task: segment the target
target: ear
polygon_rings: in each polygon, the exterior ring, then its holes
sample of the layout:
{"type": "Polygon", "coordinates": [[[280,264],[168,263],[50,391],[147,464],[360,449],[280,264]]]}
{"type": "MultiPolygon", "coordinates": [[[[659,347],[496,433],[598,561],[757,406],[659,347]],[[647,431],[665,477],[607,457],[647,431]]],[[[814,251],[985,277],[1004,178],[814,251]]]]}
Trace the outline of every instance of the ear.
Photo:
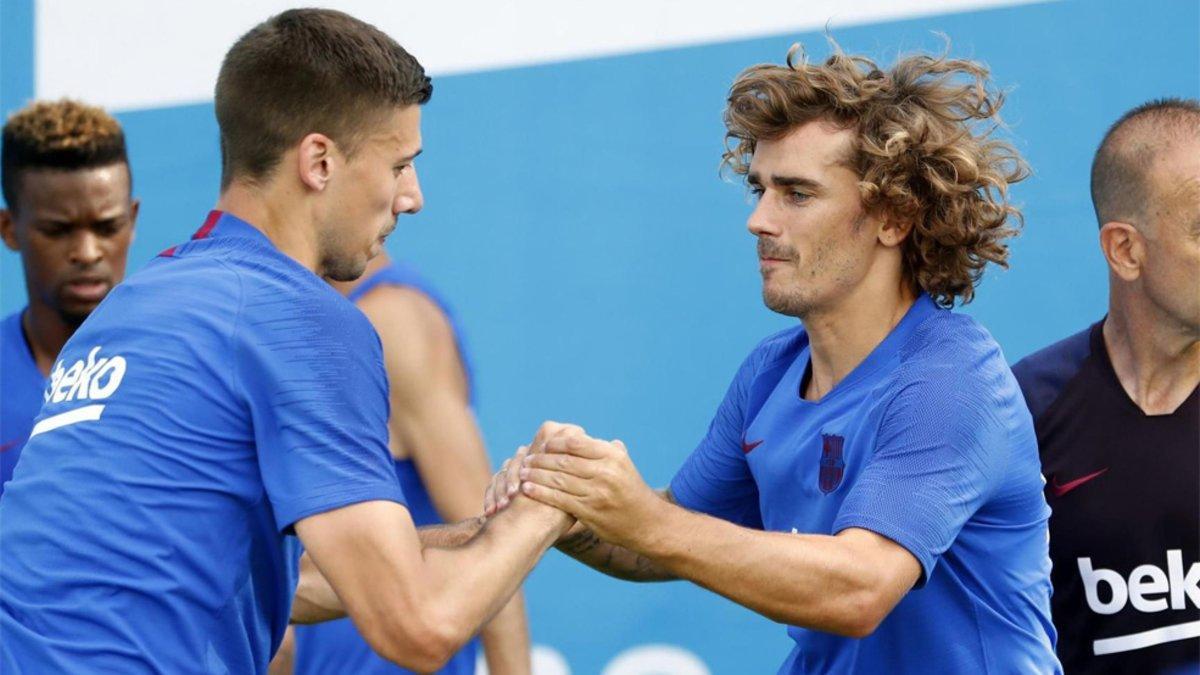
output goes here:
{"type": "Polygon", "coordinates": [[[1112,272],[1125,281],[1133,281],[1139,278],[1145,254],[1145,240],[1132,224],[1116,221],[1106,223],[1101,227],[1099,235],[1101,250],[1112,272]]]}
{"type": "Polygon", "coordinates": [[[9,250],[16,251],[20,250],[19,244],[16,233],[16,224],[12,213],[8,208],[0,209],[0,236],[9,250]]]}
{"type": "Polygon", "coordinates": [[[878,237],[881,244],[888,247],[898,247],[907,237],[911,232],[913,228],[913,222],[908,219],[904,219],[894,216],[887,216],[882,222],[878,237]]]}
{"type": "Polygon", "coordinates": [[[132,199],[131,202],[129,211],[130,215],[131,241],[133,241],[136,237],[136,226],[140,208],[140,199],[132,199]]]}
{"type": "Polygon", "coordinates": [[[311,133],[304,137],[298,146],[297,161],[297,166],[301,182],[312,190],[319,191],[324,190],[335,168],[339,154],[335,144],[331,138],[319,133],[311,133]]]}

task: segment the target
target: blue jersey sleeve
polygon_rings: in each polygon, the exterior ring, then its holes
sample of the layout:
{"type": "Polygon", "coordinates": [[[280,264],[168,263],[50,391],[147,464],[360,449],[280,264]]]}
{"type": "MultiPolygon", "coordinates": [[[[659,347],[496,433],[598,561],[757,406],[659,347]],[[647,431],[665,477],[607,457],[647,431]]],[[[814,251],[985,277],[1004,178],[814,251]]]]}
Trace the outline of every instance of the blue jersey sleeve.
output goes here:
{"type": "Polygon", "coordinates": [[[262,479],[279,527],[286,531],[299,519],[355,503],[372,500],[404,501],[387,444],[388,394],[379,339],[364,316],[348,302],[320,287],[283,298],[249,298],[243,305],[235,338],[237,379],[249,404],[262,479]]]}
{"type": "Polygon", "coordinates": [[[904,385],[885,410],[880,425],[875,452],[843,502],[833,525],[834,534],[853,526],[873,531],[903,546],[916,557],[923,569],[918,588],[928,580],[940,555],[948,549],[968,519],[982,506],[999,482],[1006,467],[1008,434],[998,394],[947,365],[904,385]]]}
{"type": "Polygon", "coordinates": [[[742,448],[742,436],[750,391],[758,360],[754,352],[743,362],[718,409],[704,438],[688,458],[672,480],[670,487],[674,500],[681,506],[745,526],[762,529],[758,490],[742,448]]]}

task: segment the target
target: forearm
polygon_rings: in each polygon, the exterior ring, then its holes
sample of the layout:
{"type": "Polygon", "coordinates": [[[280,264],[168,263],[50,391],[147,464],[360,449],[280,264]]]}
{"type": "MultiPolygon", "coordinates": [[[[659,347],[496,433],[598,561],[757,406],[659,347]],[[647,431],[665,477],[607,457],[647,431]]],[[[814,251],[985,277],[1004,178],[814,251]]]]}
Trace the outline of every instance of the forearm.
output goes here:
{"type": "Polygon", "coordinates": [[[529,675],[532,671],[529,630],[522,593],[518,590],[500,611],[483,629],[480,634],[489,672],[493,675],[529,675]]]}
{"type": "Polygon", "coordinates": [[[870,633],[901,596],[881,598],[879,589],[888,585],[884,577],[893,572],[876,568],[875,559],[834,536],[766,532],[745,528],[668,504],[659,523],[650,527],[631,546],[666,571],[692,581],[778,622],[859,638],[870,633]]]}
{"type": "Polygon", "coordinates": [[[628,581],[644,582],[673,580],[679,578],[647,557],[623,547],[604,541],[588,528],[578,523],[557,545],[558,550],[604,574],[628,581]]]}
{"type": "Polygon", "coordinates": [[[482,528],[487,521],[483,516],[464,519],[455,523],[418,528],[418,535],[423,549],[432,548],[456,548],[467,544],[482,528]]]}
{"type": "MultiPolygon", "coordinates": [[[[306,553],[301,558],[299,580],[293,601],[290,619],[293,624],[312,624],[346,617],[346,610],[328,582],[306,553]]],[[[417,532],[422,548],[456,548],[464,545],[478,533],[486,520],[481,517],[464,520],[456,523],[419,528],[417,532]]]]}
{"type": "Polygon", "coordinates": [[[473,539],[464,546],[455,549],[429,548],[424,551],[426,574],[428,609],[446,632],[446,637],[460,646],[505,606],[541,556],[570,525],[571,519],[563,513],[522,498],[505,511],[491,518],[473,539]]]}

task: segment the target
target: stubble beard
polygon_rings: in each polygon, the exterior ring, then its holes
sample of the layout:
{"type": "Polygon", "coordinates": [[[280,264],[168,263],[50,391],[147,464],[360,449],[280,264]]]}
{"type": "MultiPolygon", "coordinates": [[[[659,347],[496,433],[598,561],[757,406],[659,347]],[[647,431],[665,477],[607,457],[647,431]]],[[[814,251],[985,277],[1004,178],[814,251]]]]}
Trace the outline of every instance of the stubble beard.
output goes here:
{"type": "Polygon", "coordinates": [[[812,311],[811,303],[802,290],[793,288],[790,292],[785,290],[772,290],[764,278],[762,294],[762,298],[765,305],[770,310],[783,315],[793,317],[802,320],[812,311]]]}

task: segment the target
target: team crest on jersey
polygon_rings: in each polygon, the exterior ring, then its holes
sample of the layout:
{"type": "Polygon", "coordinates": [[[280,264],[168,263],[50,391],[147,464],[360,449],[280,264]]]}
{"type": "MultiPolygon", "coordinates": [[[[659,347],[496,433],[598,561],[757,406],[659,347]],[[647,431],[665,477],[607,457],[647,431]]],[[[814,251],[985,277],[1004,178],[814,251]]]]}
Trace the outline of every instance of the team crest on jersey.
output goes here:
{"type": "Polygon", "coordinates": [[[845,466],[843,454],[844,437],[830,434],[822,434],[822,452],[819,467],[819,488],[822,493],[828,494],[834,491],[841,484],[845,466]]]}

